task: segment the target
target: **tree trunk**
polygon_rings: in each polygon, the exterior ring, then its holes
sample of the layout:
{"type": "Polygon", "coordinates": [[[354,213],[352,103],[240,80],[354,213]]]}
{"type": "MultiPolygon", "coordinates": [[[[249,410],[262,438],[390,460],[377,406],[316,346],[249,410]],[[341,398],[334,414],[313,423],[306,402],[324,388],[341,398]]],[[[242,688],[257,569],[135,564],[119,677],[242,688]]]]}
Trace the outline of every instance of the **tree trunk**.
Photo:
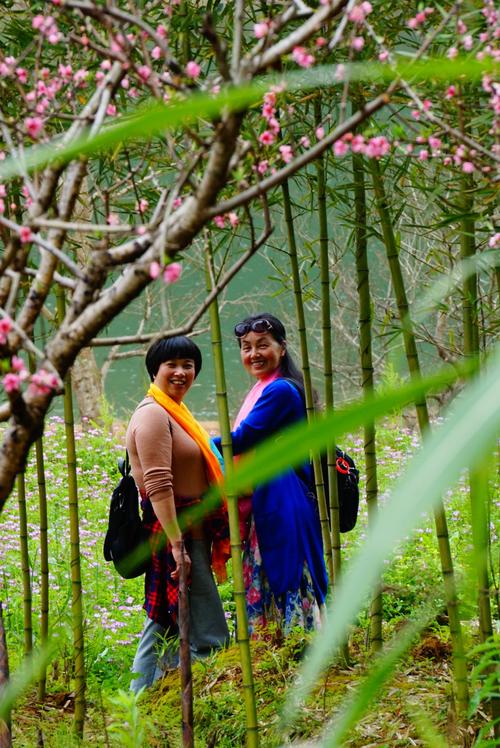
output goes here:
{"type": "MultiPolygon", "coordinates": [[[[362,389],[365,396],[372,395],[374,387],[374,372],[372,358],[372,323],[367,244],[366,199],[363,157],[358,154],[352,154],[353,170],[356,226],[355,230],[357,286],[359,301],[360,358],[362,378],[362,389]]],[[[375,523],[378,507],[378,491],[376,445],[376,430],[375,421],[364,424],[364,450],[366,470],[366,494],[368,510],[368,523],[371,528],[375,523]]],[[[380,588],[374,592],[370,607],[370,646],[372,653],[382,649],[382,623],[383,611],[382,594],[380,588]]]]}
{"type": "MultiPolygon", "coordinates": [[[[40,640],[41,649],[45,646],[48,640],[49,622],[49,583],[48,536],[47,499],[42,438],[35,442],[36,452],[37,474],[38,483],[40,524],[40,640]]],[[[38,700],[43,701],[46,694],[46,667],[44,666],[38,682],[38,700]]]]}
{"type": "Polygon", "coordinates": [[[73,379],[75,395],[82,423],[83,429],[88,428],[91,423],[102,423],[102,404],[104,395],[103,390],[101,374],[97,364],[94,352],[92,348],[86,347],[81,350],[73,366],[73,371],[75,375],[73,379]]]}
{"type": "MultiPolygon", "coordinates": [[[[458,710],[463,714],[467,712],[468,700],[467,668],[459,610],[459,603],[457,593],[444,504],[441,500],[439,504],[434,510],[434,514],[449,621],[450,635],[453,647],[454,673],[458,710]]],[[[379,213],[385,247],[397,304],[410,376],[416,378],[420,376],[420,367],[415,337],[412,329],[403,277],[399,259],[398,246],[393,227],[379,163],[374,159],[370,159],[370,164],[377,207],[379,213]]],[[[416,402],[417,417],[422,438],[425,439],[429,428],[429,417],[425,397],[416,402]]]]}

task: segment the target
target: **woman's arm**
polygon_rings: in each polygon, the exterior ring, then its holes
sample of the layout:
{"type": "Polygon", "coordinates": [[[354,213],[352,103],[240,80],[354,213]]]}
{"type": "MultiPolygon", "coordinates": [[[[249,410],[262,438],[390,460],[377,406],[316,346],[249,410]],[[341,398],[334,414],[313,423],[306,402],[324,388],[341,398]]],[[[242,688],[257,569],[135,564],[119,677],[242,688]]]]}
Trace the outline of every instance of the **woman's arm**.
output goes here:
{"type": "MultiPolygon", "coordinates": [[[[146,494],[150,500],[155,514],[172,546],[172,551],[176,564],[176,568],[172,575],[174,579],[179,576],[183,545],[182,535],[177,518],[172,480],[172,436],[168,416],[164,410],[152,405],[143,409],[147,414],[140,413],[142,417],[134,432],[135,442],[137,453],[141,466],[146,494]]],[[[190,560],[188,556],[184,554],[187,571],[189,573],[190,560]]]]}
{"type": "Polygon", "coordinates": [[[286,381],[278,379],[267,386],[259,399],[249,414],[232,433],[233,452],[237,455],[255,447],[257,444],[282,428],[304,417],[304,410],[301,398],[295,387],[286,381]]]}

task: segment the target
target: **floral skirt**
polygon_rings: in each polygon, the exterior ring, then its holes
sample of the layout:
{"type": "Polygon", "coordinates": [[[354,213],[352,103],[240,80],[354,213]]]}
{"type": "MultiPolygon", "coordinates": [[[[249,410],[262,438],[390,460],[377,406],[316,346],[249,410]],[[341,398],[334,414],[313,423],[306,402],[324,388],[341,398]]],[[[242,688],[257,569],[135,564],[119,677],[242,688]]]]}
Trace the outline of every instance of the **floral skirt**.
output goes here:
{"type": "Polygon", "coordinates": [[[298,627],[305,631],[310,631],[318,628],[320,621],[320,614],[309,569],[305,562],[301,583],[299,589],[288,591],[276,598],[272,592],[263,566],[256,533],[254,521],[252,517],[248,538],[243,556],[243,571],[245,587],[249,632],[255,635],[258,629],[264,628],[270,624],[274,624],[285,634],[298,627]]]}

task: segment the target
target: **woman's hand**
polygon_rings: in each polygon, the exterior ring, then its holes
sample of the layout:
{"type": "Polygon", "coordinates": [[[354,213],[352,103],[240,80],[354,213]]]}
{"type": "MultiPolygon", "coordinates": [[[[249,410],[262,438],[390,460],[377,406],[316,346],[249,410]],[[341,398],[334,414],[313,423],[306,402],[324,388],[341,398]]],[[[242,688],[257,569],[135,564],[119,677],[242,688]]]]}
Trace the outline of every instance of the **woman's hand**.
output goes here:
{"type": "Polygon", "coordinates": [[[186,581],[189,577],[191,568],[191,559],[185,550],[184,541],[177,541],[172,544],[172,553],[176,566],[175,570],[171,574],[172,579],[176,580],[179,579],[181,570],[181,563],[184,562],[185,569],[186,581]]]}

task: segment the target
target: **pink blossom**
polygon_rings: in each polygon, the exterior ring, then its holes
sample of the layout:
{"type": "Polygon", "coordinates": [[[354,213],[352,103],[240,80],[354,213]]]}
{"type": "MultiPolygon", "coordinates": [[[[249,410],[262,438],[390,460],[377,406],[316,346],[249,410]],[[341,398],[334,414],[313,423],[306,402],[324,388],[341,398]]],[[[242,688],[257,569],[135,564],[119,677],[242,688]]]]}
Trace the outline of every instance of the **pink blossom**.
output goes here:
{"type": "Polygon", "coordinates": [[[36,30],[42,28],[45,22],[45,19],[43,15],[38,14],[33,17],[32,22],[32,28],[36,30]]]}
{"type": "Polygon", "coordinates": [[[161,272],[161,268],[160,264],[156,261],[154,261],[150,264],[149,269],[149,274],[150,278],[154,280],[160,276],[161,272]]]}
{"type": "Polygon", "coordinates": [[[182,265],[177,262],[173,262],[166,267],[163,274],[163,279],[166,285],[169,285],[178,281],[181,275],[182,269],[182,265]]]}
{"type": "Polygon", "coordinates": [[[458,49],[454,46],[450,48],[447,53],[447,57],[450,59],[453,59],[457,57],[458,55],[458,49]]]}
{"type": "Polygon", "coordinates": [[[4,344],[6,341],[8,333],[12,330],[12,324],[9,318],[0,318],[0,344],[4,344]]]}
{"type": "Polygon", "coordinates": [[[443,160],[443,163],[446,167],[447,166],[451,165],[452,161],[452,159],[450,156],[446,156],[443,160]]]}
{"type": "Polygon", "coordinates": [[[439,149],[441,147],[442,141],[438,138],[434,136],[429,136],[428,141],[429,144],[432,149],[435,150],[439,149]]]}
{"type": "Polygon", "coordinates": [[[159,46],[155,46],[152,50],[151,55],[152,59],[153,59],[157,60],[161,58],[162,52],[160,47],[159,46]]]}
{"type": "Polygon", "coordinates": [[[28,73],[26,69],[19,67],[15,69],[15,72],[17,77],[20,83],[24,84],[27,83],[28,77],[28,73]]]}
{"type": "Polygon", "coordinates": [[[59,381],[56,375],[48,372],[42,368],[31,376],[30,390],[33,394],[40,395],[48,394],[59,387],[59,381]]]}
{"type": "Polygon", "coordinates": [[[0,198],[0,214],[3,214],[5,211],[5,204],[4,200],[0,198]]]}
{"type": "Polygon", "coordinates": [[[346,154],[348,152],[349,148],[348,144],[346,143],[342,140],[338,140],[334,143],[333,147],[334,153],[337,156],[342,156],[346,154]]]}
{"type": "Polygon", "coordinates": [[[182,199],[181,197],[177,197],[173,202],[172,206],[174,210],[178,209],[182,204],[182,199]]]}
{"type": "Polygon", "coordinates": [[[21,374],[27,372],[24,361],[18,356],[14,355],[11,361],[11,367],[14,372],[21,374]]]}
{"type": "Polygon", "coordinates": [[[138,211],[142,214],[146,211],[149,206],[149,202],[146,198],[141,198],[138,203],[138,211]]]}
{"type": "Polygon", "coordinates": [[[229,212],[228,217],[231,227],[235,228],[239,223],[239,219],[237,214],[234,212],[229,212]]]}
{"type": "Polygon", "coordinates": [[[367,144],[365,152],[366,156],[370,158],[374,158],[378,159],[387,154],[390,150],[390,144],[387,139],[383,136],[378,136],[370,139],[367,144]]]}
{"type": "Polygon", "coordinates": [[[474,45],[474,41],[472,35],[469,34],[464,37],[462,41],[463,46],[465,50],[470,51],[474,45]]]}
{"type": "Polygon", "coordinates": [[[427,149],[422,149],[419,151],[418,158],[419,160],[424,161],[428,159],[429,157],[429,153],[427,149]]]}
{"type": "Polygon", "coordinates": [[[260,134],[258,140],[259,138],[260,143],[264,145],[270,145],[275,142],[276,137],[274,133],[268,130],[265,130],[264,132],[260,134]]]}
{"type": "Polygon", "coordinates": [[[321,36],[315,40],[315,44],[318,48],[322,48],[323,47],[327,44],[327,40],[325,37],[321,36]]]}
{"type": "Polygon", "coordinates": [[[58,69],[59,73],[59,74],[63,80],[68,81],[71,79],[73,73],[71,65],[67,64],[69,65],[60,64],[58,69]]]}
{"type": "Polygon", "coordinates": [[[109,103],[106,109],[106,113],[107,115],[112,117],[116,115],[117,111],[116,105],[112,103],[109,103]]]}
{"type": "Polygon", "coordinates": [[[351,47],[356,51],[361,51],[363,48],[365,44],[365,39],[361,36],[355,36],[351,41],[351,47]]]}
{"type": "Polygon", "coordinates": [[[493,249],[500,245],[500,232],[497,232],[489,238],[488,242],[488,246],[493,249]]]}
{"type": "Polygon", "coordinates": [[[335,74],[334,77],[337,82],[343,81],[345,77],[345,73],[346,69],[344,64],[341,63],[336,66],[335,74]]]}
{"type": "Polygon", "coordinates": [[[110,213],[107,217],[107,221],[108,225],[119,225],[120,221],[118,215],[114,213],[110,213]]]}
{"type": "Polygon", "coordinates": [[[456,88],[454,85],[450,85],[447,89],[445,96],[446,99],[450,99],[454,97],[456,93],[456,88]]]}
{"type": "Polygon", "coordinates": [[[263,175],[268,169],[269,164],[268,160],[261,160],[257,165],[257,170],[259,174],[263,175]]]}
{"type": "Polygon", "coordinates": [[[30,228],[25,226],[20,227],[19,235],[21,243],[27,243],[31,241],[33,236],[30,228]]]}
{"type": "Polygon", "coordinates": [[[280,129],[280,124],[278,120],[274,117],[271,117],[268,122],[268,124],[270,128],[275,135],[279,134],[281,127],[280,129]]]}
{"type": "Polygon", "coordinates": [[[7,195],[6,189],[4,184],[0,184],[0,198],[5,198],[7,195]]]}
{"type": "Polygon", "coordinates": [[[186,76],[192,79],[196,79],[200,75],[201,69],[200,65],[194,61],[189,61],[186,66],[185,71],[186,76]]]}
{"type": "Polygon", "coordinates": [[[407,23],[408,27],[413,30],[417,29],[419,24],[415,16],[414,18],[410,18],[407,23]]]}
{"type": "Polygon", "coordinates": [[[307,68],[311,67],[314,63],[315,59],[313,55],[307,52],[306,48],[299,46],[295,46],[292,52],[292,56],[294,60],[300,67],[307,68]]]}
{"type": "Polygon", "coordinates": [[[147,82],[151,75],[151,67],[150,69],[148,65],[143,65],[139,67],[137,71],[139,76],[144,83],[147,82]]]}
{"type": "Polygon", "coordinates": [[[20,391],[21,379],[19,375],[12,373],[8,373],[3,377],[2,382],[3,386],[5,390],[8,394],[20,391]]]}
{"type": "Polygon", "coordinates": [[[417,121],[420,119],[421,114],[420,110],[416,109],[415,109],[411,111],[411,117],[417,121]]]}
{"type": "Polygon", "coordinates": [[[267,102],[266,101],[263,105],[262,112],[262,116],[267,120],[274,116],[276,111],[275,107],[271,104],[267,102]]]}
{"type": "Polygon", "coordinates": [[[387,61],[389,57],[389,53],[387,50],[383,50],[378,56],[379,61],[381,62],[385,62],[387,61]]]}
{"type": "Polygon", "coordinates": [[[309,148],[310,146],[310,141],[309,137],[305,136],[302,136],[300,139],[300,144],[305,148],[309,148]]]}
{"type": "Polygon", "coordinates": [[[282,158],[285,163],[289,163],[293,158],[293,151],[291,146],[289,145],[282,145],[278,147],[282,158]]]}
{"type": "Polygon", "coordinates": [[[315,133],[318,140],[324,139],[323,138],[325,134],[324,128],[322,126],[318,126],[316,129],[315,133]]]}
{"type": "Polygon", "coordinates": [[[351,149],[353,153],[364,153],[365,151],[366,145],[364,140],[364,136],[360,134],[356,134],[353,138],[351,142],[351,149]]]}
{"type": "Polygon", "coordinates": [[[255,38],[261,39],[268,35],[270,28],[268,21],[261,21],[263,22],[255,23],[253,29],[255,38]]]}
{"type": "Polygon", "coordinates": [[[457,32],[461,35],[465,34],[467,30],[467,27],[463,20],[459,18],[456,25],[457,32]]]}
{"type": "Polygon", "coordinates": [[[214,220],[215,225],[219,228],[224,228],[225,224],[225,216],[223,215],[216,215],[213,220],[214,220]]]}
{"type": "Polygon", "coordinates": [[[424,99],[422,103],[424,110],[425,111],[429,111],[432,107],[432,102],[428,99],[424,99]]]}
{"type": "Polygon", "coordinates": [[[359,5],[353,7],[348,16],[349,20],[355,23],[359,24],[363,22],[365,17],[364,9],[359,5]]]}
{"type": "Polygon", "coordinates": [[[43,127],[43,120],[39,117],[27,117],[24,121],[25,130],[29,134],[31,138],[35,139],[41,131],[43,127]]]}
{"type": "Polygon", "coordinates": [[[464,161],[462,164],[462,171],[465,173],[469,174],[475,171],[475,168],[473,163],[469,161],[464,161]]]}

